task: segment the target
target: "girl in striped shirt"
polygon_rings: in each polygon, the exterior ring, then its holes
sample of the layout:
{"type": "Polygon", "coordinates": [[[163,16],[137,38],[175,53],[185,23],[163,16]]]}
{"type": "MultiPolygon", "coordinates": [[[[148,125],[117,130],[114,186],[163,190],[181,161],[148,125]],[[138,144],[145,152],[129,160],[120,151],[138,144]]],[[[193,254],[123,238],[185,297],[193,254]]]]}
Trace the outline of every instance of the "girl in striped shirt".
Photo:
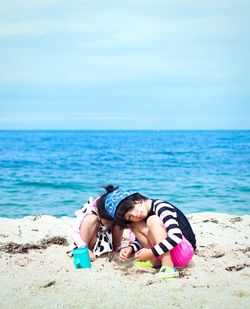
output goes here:
{"type": "Polygon", "coordinates": [[[123,261],[135,254],[135,265],[142,266],[157,265],[161,266],[160,271],[155,275],[159,278],[169,278],[180,276],[175,267],[182,267],[187,265],[192,258],[196,245],[196,239],[190,224],[185,215],[177,208],[173,205],[165,201],[159,200],[154,200],[144,196],[137,192],[131,192],[122,190],[111,185],[106,187],[107,193],[102,196],[99,201],[99,207],[118,223],[121,226],[129,226],[136,237],[135,241],[131,243],[128,247],[124,248],[120,251],[120,259],[123,261]]]}

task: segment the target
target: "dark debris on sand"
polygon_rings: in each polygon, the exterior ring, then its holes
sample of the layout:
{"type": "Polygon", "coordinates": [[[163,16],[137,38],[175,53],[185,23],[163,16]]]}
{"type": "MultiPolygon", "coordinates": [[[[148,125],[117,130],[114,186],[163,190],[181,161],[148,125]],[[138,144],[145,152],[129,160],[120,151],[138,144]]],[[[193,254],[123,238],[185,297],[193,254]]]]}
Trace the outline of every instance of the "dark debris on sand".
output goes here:
{"type": "Polygon", "coordinates": [[[241,265],[230,266],[225,268],[225,270],[230,272],[235,271],[239,271],[245,268],[246,268],[250,267],[250,264],[245,264],[245,263],[241,265]]]}
{"type": "Polygon", "coordinates": [[[54,244],[57,245],[65,246],[69,245],[69,244],[66,238],[60,236],[57,236],[41,240],[39,243],[35,244],[30,244],[28,243],[24,244],[20,244],[12,242],[5,244],[0,247],[0,251],[2,251],[6,253],[16,254],[17,253],[28,253],[29,250],[36,249],[45,249],[49,246],[54,244]]]}
{"type": "Polygon", "coordinates": [[[56,284],[56,281],[54,280],[52,281],[51,281],[46,284],[40,287],[43,288],[47,288],[56,284]]]}
{"type": "Polygon", "coordinates": [[[68,246],[69,244],[66,238],[59,236],[54,236],[56,237],[52,237],[47,239],[44,239],[40,242],[44,245],[49,246],[55,244],[55,245],[68,246]]]}

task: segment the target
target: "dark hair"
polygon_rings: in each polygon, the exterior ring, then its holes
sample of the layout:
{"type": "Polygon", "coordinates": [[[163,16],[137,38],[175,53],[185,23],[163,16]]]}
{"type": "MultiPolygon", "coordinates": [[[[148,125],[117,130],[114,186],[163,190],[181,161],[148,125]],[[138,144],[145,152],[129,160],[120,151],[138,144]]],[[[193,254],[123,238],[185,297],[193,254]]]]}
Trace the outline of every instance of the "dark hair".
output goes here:
{"type": "Polygon", "coordinates": [[[115,220],[118,225],[122,227],[127,227],[131,222],[125,219],[124,217],[126,213],[130,210],[138,203],[148,200],[148,198],[144,196],[137,192],[129,196],[120,202],[117,207],[115,214],[115,220]]]}
{"type": "Polygon", "coordinates": [[[102,187],[106,190],[106,193],[102,195],[101,196],[98,200],[97,203],[97,207],[99,216],[104,219],[111,221],[114,221],[114,217],[113,219],[107,212],[105,208],[105,202],[107,195],[117,189],[119,188],[112,185],[107,185],[102,187]]]}
{"type": "Polygon", "coordinates": [[[115,214],[115,218],[111,217],[107,212],[105,208],[105,201],[108,194],[114,191],[120,187],[115,187],[112,185],[103,186],[103,187],[106,191],[106,193],[104,194],[98,199],[97,204],[98,213],[101,218],[111,221],[115,221],[120,227],[124,228],[128,227],[128,226],[131,222],[124,219],[126,212],[133,208],[135,204],[148,200],[148,198],[144,196],[139,193],[135,193],[129,196],[120,202],[117,207],[115,214]]]}

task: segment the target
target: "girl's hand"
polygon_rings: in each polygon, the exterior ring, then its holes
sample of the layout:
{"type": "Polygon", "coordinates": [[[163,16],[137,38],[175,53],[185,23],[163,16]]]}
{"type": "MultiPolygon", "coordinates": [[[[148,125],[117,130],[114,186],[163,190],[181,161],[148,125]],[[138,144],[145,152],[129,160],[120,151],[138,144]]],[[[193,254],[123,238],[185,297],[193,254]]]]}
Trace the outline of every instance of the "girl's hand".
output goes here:
{"type": "Polygon", "coordinates": [[[136,260],[141,262],[145,262],[152,259],[153,257],[154,259],[154,255],[151,249],[148,249],[144,248],[140,250],[135,254],[135,256],[136,260]]]}
{"type": "Polygon", "coordinates": [[[130,258],[133,252],[132,247],[129,246],[120,250],[119,258],[121,261],[125,261],[128,258],[130,258]]]}
{"type": "Polygon", "coordinates": [[[96,257],[94,253],[90,250],[89,249],[89,254],[91,262],[94,262],[96,259],[96,257]]]}

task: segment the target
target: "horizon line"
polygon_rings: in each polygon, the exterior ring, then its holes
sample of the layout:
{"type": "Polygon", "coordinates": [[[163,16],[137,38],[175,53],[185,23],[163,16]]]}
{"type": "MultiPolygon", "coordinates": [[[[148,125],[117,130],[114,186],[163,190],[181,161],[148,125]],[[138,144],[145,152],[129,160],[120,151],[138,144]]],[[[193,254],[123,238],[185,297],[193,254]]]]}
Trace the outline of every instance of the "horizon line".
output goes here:
{"type": "Polygon", "coordinates": [[[0,132],[9,131],[54,131],[99,131],[154,131],[158,132],[163,131],[250,131],[250,129],[0,129],[0,132]]]}

